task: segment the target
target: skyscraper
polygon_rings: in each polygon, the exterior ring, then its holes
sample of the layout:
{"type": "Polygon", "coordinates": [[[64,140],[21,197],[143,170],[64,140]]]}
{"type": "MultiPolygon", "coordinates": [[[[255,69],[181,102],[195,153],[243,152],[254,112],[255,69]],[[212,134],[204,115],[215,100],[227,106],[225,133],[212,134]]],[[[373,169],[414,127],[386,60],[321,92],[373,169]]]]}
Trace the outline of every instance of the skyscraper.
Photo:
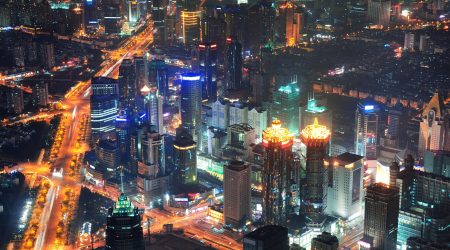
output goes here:
{"type": "Polygon", "coordinates": [[[41,81],[32,86],[33,105],[37,107],[45,107],[48,105],[49,101],[48,90],[48,86],[47,82],[41,81]]]}
{"type": "Polygon", "coordinates": [[[143,233],[141,225],[141,217],[137,208],[132,205],[130,200],[122,193],[119,198],[119,200],[115,203],[114,207],[110,208],[108,212],[106,232],[106,243],[105,247],[106,249],[141,250],[145,249],[143,238],[143,233]]]}
{"type": "Polygon", "coordinates": [[[256,230],[245,235],[243,241],[243,250],[275,250],[273,249],[282,250],[289,250],[289,245],[288,228],[282,226],[276,225],[267,225],[256,229],[256,230]]]}
{"type": "Polygon", "coordinates": [[[163,103],[163,99],[158,93],[158,89],[155,87],[150,88],[146,85],[140,89],[141,94],[144,98],[145,114],[149,124],[153,127],[152,129],[160,134],[164,134],[163,119],[163,111],[162,107],[163,103]]]}
{"type": "Polygon", "coordinates": [[[377,154],[379,135],[379,109],[378,105],[374,104],[369,104],[359,103],[355,115],[355,153],[363,156],[368,160],[374,160],[377,158],[377,154]]]}
{"type": "Polygon", "coordinates": [[[174,164],[176,168],[174,174],[174,181],[173,181],[175,185],[180,185],[193,183],[197,183],[197,156],[196,151],[197,147],[195,141],[193,141],[191,135],[186,131],[182,129],[178,129],[175,141],[173,143],[174,150],[173,151],[173,158],[174,164]]]}
{"type": "Polygon", "coordinates": [[[152,3],[152,11],[151,9],[152,15],[152,19],[156,30],[155,37],[155,41],[159,44],[161,44],[165,39],[165,18],[167,6],[168,1],[160,0],[153,0],[152,3]]]}
{"type": "Polygon", "coordinates": [[[7,93],[7,109],[9,113],[14,114],[19,114],[23,112],[24,108],[23,92],[21,89],[17,88],[12,88],[14,89],[9,89],[7,93]]]}
{"type": "Polygon", "coordinates": [[[251,167],[243,162],[239,161],[233,161],[228,165],[224,166],[224,178],[223,182],[224,194],[224,218],[225,224],[234,226],[235,227],[239,227],[245,225],[245,222],[251,220],[251,210],[250,206],[251,202],[251,167]]]}
{"type": "Polygon", "coordinates": [[[182,127],[189,131],[193,138],[195,142],[200,142],[201,138],[201,124],[202,126],[201,115],[202,89],[200,78],[201,78],[199,74],[195,73],[186,73],[181,76],[182,81],[181,86],[181,95],[180,106],[182,127]]]}
{"type": "Polygon", "coordinates": [[[286,1],[281,4],[278,8],[279,15],[277,25],[277,32],[276,32],[279,43],[284,46],[293,46],[296,42],[296,38],[299,36],[295,34],[297,33],[299,34],[299,30],[295,30],[296,26],[294,24],[294,14],[296,7],[292,2],[286,1]]]}
{"type": "Polygon", "coordinates": [[[84,12],[83,10],[84,15],[84,19],[83,23],[84,23],[85,32],[90,33],[93,29],[93,27],[97,26],[99,17],[98,16],[97,4],[97,0],[83,0],[84,6],[84,12]]]}
{"type": "Polygon", "coordinates": [[[305,179],[302,183],[302,201],[301,212],[308,215],[315,222],[319,220],[326,208],[328,179],[327,172],[327,166],[325,166],[324,161],[328,156],[329,141],[331,134],[327,127],[319,124],[317,119],[315,119],[314,124],[308,125],[301,133],[301,142],[306,145],[306,168],[305,179]]]}
{"type": "Polygon", "coordinates": [[[339,243],[337,237],[330,234],[331,233],[325,232],[321,232],[323,233],[313,238],[311,244],[311,250],[338,250],[338,247],[339,243]]]}
{"type": "Polygon", "coordinates": [[[382,25],[384,29],[388,28],[390,21],[390,15],[391,1],[389,0],[368,0],[368,9],[367,14],[368,20],[374,24],[378,25],[382,25]]]}
{"type": "Polygon", "coordinates": [[[369,249],[396,249],[397,231],[397,227],[399,212],[399,196],[398,189],[388,187],[387,185],[380,183],[375,183],[368,187],[367,191],[365,209],[364,232],[364,236],[362,245],[370,244],[371,248],[369,249]]]}
{"type": "Polygon", "coordinates": [[[279,86],[277,90],[273,94],[272,118],[280,120],[292,133],[297,134],[299,133],[299,116],[300,94],[300,89],[298,85],[297,81],[293,81],[287,84],[279,86]]]}
{"type": "Polygon", "coordinates": [[[129,173],[131,173],[131,169],[129,169],[130,153],[130,149],[131,143],[130,145],[131,122],[130,115],[125,110],[121,110],[116,117],[115,125],[116,135],[119,150],[120,154],[121,164],[125,165],[125,170],[129,173]]]}
{"type": "Polygon", "coordinates": [[[187,10],[183,10],[182,12],[181,10],[181,22],[182,28],[183,44],[186,46],[192,45],[194,43],[199,41],[200,39],[200,26],[201,12],[196,10],[191,11],[187,10]]]}
{"type": "Polygon", "coordinates": [[[217,82],[216,84],[217,76],[217,44],[209,42],[203,42],[198,45],[198,57],[199,69],[201,76],[202,87],[202,91],[204,99],[206,99],[210,102],[216,101],[217,97],[217,82]]]}
{"type": "Polygon", "coordinates": [[[320,100],[316,99],[314,96],[310,96],[307,101],[306,105],[300,106],[299,115],[299,127],[300,131],[308,125],[313,123],[315,118],[317,118],[319,123],[326,126],[332,132],[332,113],[330,109],[326,106],[320,104],[320,100]]]}
{"type": "Polygon", "coordinates": [[[137,89],[135,74],[134,64],[131,59],[124,59],[121,64],[119,68],[119,76],[118,80],[119,90],[119,100],[121,108],[133,108],[135,104],[137,89]]]}
{"type": "Polygon", "coordinates": [[[293,137],[290,131],[286,128],[282,128],[280,120],[274,120],[271,127],[267,128],[263,133],[263,138],[262,142],[265,149],[264,155],[262,192],[263,204],[263,220],[265,224],[282,225],[286,223],[289,214],[293,212],[291,186],[292,188],[294,178],[293,174],[292,153],[293,137]]]}
{"type": "Polygon", "coordinates": [[[149,73],[148,71],[149,79],[149,83],[153,86],[157,86],[159,95],[163,97],[164,102],[167,102],[170,96],[168,78],[168,70],[167,66],[163,60],[152,60],[149,64],[149,73]]]}
{"type": "Polygon", "coordinates": [[[236,90],[241,89],[242,85],[242,46],[239,42],[236,37],[230,36],[226,40],[226,44],[225,61],[224,65],[225,71],[225,83],[226,89],[236,90]]]}
{"type": "Polygon", "coordinates": [[[422,113],[422,119],[420,123],[419,142],[418,150],[419,156],[423,157],[425,150],[450,150],[450,115],[444,104],[443,100],[440,94],[437,91],[424,109],[422,113]]]}
{"type": "Polygon", "coordinates": [[[115,136],[115,123],[116,117],[118,110],[118,88],[117,81],[111,78],[101,77],[93,78],[91,86],[92,90],[92,94],[90,98],[91,116],[91,128],[92,140],[95,142],[97,139],[115,136]]]}
{"type": "Polygon", "coordinates": [[[349,153],[344,153],[332,159],[328,164],[332,164],[334,166],[329,166],[331,174],[327,197],[327,206],[326,211],[328,214],[337,215],[345,220],[348,219],[350,220],[362,216],[363,200],[364,196],[363,189],[363,157],[361,156],[349,153]]]}

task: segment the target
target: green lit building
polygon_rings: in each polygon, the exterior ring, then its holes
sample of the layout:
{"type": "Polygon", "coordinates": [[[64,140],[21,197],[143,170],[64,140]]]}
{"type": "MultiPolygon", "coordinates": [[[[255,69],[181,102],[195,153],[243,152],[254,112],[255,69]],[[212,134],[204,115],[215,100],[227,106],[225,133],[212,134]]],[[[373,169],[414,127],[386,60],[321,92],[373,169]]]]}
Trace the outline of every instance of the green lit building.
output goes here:
{"type": "Polygon", "coordinates": [[[299,127],[301,131],[308,125],[314,123],[314,119],[317,118],[319,124],[325,125],[332,132],[332,114],[330,110],[319,100],[316,99],[312,96],[308,98],[307,103],[300,106],[299,113],[299,127]]]}
{"type": "Polygon", "coordinates": [[[121,193],[119,199],[114,206],[110,208],[108,212],[106,234],[106,249],[120,249],[125,250],[130,249],[144,249],[143,232],[141,225],[141,217],[138,208],[134,207],[131,202],[125,194],[121,193]]]}
{"type": "Polygon", "coordinates": [[[282,124],[286,126],[288,130],[295,134],[299,134],[299,111],[298,113],[300,102],[300,89],[296,80],[285,85],[281,85],[273,94],[273,100],[271,113],[272,119],[276,119],[280,120],[282,124]]]}

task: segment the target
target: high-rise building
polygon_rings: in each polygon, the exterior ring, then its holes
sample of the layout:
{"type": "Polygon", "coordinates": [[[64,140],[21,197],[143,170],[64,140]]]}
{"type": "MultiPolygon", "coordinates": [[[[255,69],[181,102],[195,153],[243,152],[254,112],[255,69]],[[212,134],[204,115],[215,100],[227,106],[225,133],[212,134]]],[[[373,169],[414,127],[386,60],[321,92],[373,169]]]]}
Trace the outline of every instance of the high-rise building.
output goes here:
{"type": "Polygon", "coordinates": [[[156,31],[155,36],[155,43],[160,44],[164,42],[166,34],[165,33],[165,18],[167,9],[167,5],[168,1],[160,0],[153,0],[152,3],[152,11],[151,9],[153,23],[156,31]]]}
{"type": "Polygon", "coordinates": [[[92,82],[91,86],[92,90],[92,95],[97,95],[95,96],[104,95],[114,95],[118,97],[119,96],[118,81],[112,78],[104,77],[94,77],[91,82],[92,82]]]}
{"type": "Polygon", "coordinates": [[[83,0],[84,17],[83,20],[85,32],[89,33],[94,30],[92,29],[98,25],[99,16],[98,15],[99,13],[97,7],[98,1],[96,0],[83,0]]]}
{"type": "Polygon", "coordinates": [[[199,41],[200,39],[200,28],[201,12],[196,10],[192,11],[183,10],[182,12],[181,10],[181,20],[182,30],[183,44],[186,46],[192,45],[194,43],[199,41]]]}
{"type": "Polygon", "coordinates": [[[229,103],[225,102],[221,100],[218,100],[212,104],[212,113],[211,126],[212,126],[216,128],[225,129],[228,127],[229,123],[229,107],[230,109],[229,103]]]}
{"type": "Polygon", "coordinates": [[[294,176],[292,176],[294,166],[292,163],[293,154],[292,153],[293,137],[290,131],[286,128],[281,127],[281,122],[278,120],[274,120],[271,127],[267,128],[263,133],[263,138],[262,142],[265,149],[263,159],[263,178],[262,182],[263,216],[263,220],[265,224],[280,225],[286,224],[289,214],[293,212],[292,195],[291,189],[293,185],[294,176]]]}
{"type": "Polygon", "coordinates": [[[396,249],[397,231],[399,212],[399,196],[398,189],[390,187],[381,183],[375,183],[368,187],[366,196],[364,224],[364,235],[363,240],[359,243],[362,245],[370,244],[370,249],[396,249]]]}
{"type": "Polygon", "coordinates": [[[136,80],[136,84],[139,89],[143,87],[144,85],[148,84],[148,79],[149,81],[148,74],[148,60],[142,56],[135,56],[134,58],[135,72],[136,80]]]}
{"type": "Polygon", "coordinates": [[[430,40],[430,36],[426,35],[427,34],[422,34],[421,36],[420,34],[419,47],[419,51],[425,52],[429,52],[432,47],[432,41],[430,40]]]}
{"type": "Polygon", "coordinates": [[[327,164],[332,164],[329,171],[331,175],[329,178],[330,180],[327,197],[327,206],[326,210],[328,214],[336,215],[346,220],[354,219],[362,215],[363,201],[364,196],[363,189],[363,157],[361,156],[349,153],[344,153],[334,158],[327,164]]]}
{"type": "Polygon", "coordinates": [[[293,2],[287,1],[279,5],[278,10],[279,16],[278,14],[278,19],[276,32],[276,36],[280,44],[284,46],[291,46],[295,45],[298,41],[300,34],[300,27],[297,23],[299,22],[298,17],[300,16],[296,12],[297,6],[295,6],[293,2]]]}
{"type": "Polygon", "coordinates": [[[132,128],[131,127],[131,119],[129,113],[125,110],[119,110],[117,117],[116,115],[115,128],[117,141],[120,155],[121,163],[125,168],[126,172],[130,173],[132,172],[129,165],[130,157],[130,136],[132,128]]]}
{"type": "Polygon", "coordinates": [[[41,81],[32,86],[32,90],[33,104],[35,107],[45,107],[47,106],[49,102],[48,89],[48,83],[43,81],[41,81]]]}
{"type": "Polygon", "coordinates": [[[233,161],[224,167],[224,178],[223,182],[224,196],[224,220],[226,225],[230,225],[236,227],[244,226],[247,221],[251,220],[251,206],[250,208],[251,200],[251,167],[243,162],[239,161],[233,161]]]}
{"type": "Polygon", "coordinates": [[[108,176],[111,172],[110,176],[114,176],[117,171],[120,164],[120,155],[118,146],[116,140],[106,139],[100,139],[95,146],[95,153],[97,158],[98,164],[95,169],[99,168],[101,172],[106,173],[104,174],[108,176]]]}
{"type": "Polygon", "coordinates": [[[429,241],[419,237],[409,237],[407,240],[406,245],[406,249],[411,250],[448,250],[448,246],[447,246],[443,244],[431,241],[429,241]]]}
{"type": "Polygon", "coordinates": [[[163,103],[163,99],[158,93],[158,89],[155,87],[150,88],[146,85],[140,89],[141,94],[144,98],[145,112],[148,122],[153,128],[153,130],[157,132],[162,134],[164,133],[163,120],[163,108],[162,110],[163,103]]]}
{"type": "Polygon", "coordinates": [[[236,37],[230,36],[226,40],[226,47],[224,67],[225,71],[225,83],[226,89],[237,90],[242,88],[242,46],[239,42],[236,37]]]}
{"type": "Polygon", "coordinates": [[[264,129],[267,127],[268,115],[268,111],[260,107],[255,107],[248,111],[248,123],[255,131],[255,138],[256,142],[261,142],[264,129]]]}
{"type": "Polygon", "coordinates": [[[195,141],[200,142],[201,128],[202,123],[201,118],[202,88],[200,78],[202,77],[196,73],[186,73],[182,75],[181,92],[180,108],[181,114],[181,126],[190,132],[194,140],[195,141]]]}
{"type": "Polygon", "coordinates": [[[300,89],[298,85],[297,81],[293,81],[287,84],[279,86],[277,90],[273,92],[272,114],[272,118],[279,119],[292,133],[297,134],[299,133],[299,116],[300,94],[300,89]]]}
{"type": "Polygon", "coordinates": [[[414,33],[405,33],[404,42],[404,49],[410,51],[414,51],[415,40],[415,36],[414,33]]]}
{"type": "Polygon", "coordinates": [[[144,7],[147,3],[145,1],[139,0],[127,0],[128,6],[128,21],[130,25],[131,26],[135,26],[138,22],[142,15],[143,17],[145,14],[143,11],[144,7]]]}
{"type": "Polygon", "coordinates": [[[114,95],[91,95],[90,99],[91,119],[91,126],[92,140],[95,142],[97,139],[105,137],[114,136],[116,115],[118,111],[117,104],[117,97],[114,95]]]}
{"type": "Polygon", "coordinates": [[[91,129],[92,139],[94,143],[97,139],[109,137],[115,137],[115,123],[116,117],[118,110],[118,88],[117,81],[111,78],[101,77],[93,78],[91,86],[92,90],[92,95],[90,96],[91,118],[91,129]]]}
{"type": "Polygon", "coordinates": [[[165,158],[164,137],[158,133],[153,131],[150,129],[143,129],[143,132],[138,132],[138,144],[137,150],[140,151],[139,158],[137,162],[137,176],[136,183],[139,193],[143,195],[144,199],[144,204],[148,205],[155,201],[157,197],[161,197],[169,190],[169,175],[166,175],[165,169],[165,158]]]}
{"type": "Polygon", "coordinates": [[[301,212],[311,218],[314,222],[318,222],[321,218],[326,208],[328,180],[327,171],[329,166],[325,166],[325,160],[328,156],[329,142],[331,134],[327,127],[319,124],[317,119],[315,119],[314,124],[309,125],[301,131],[301,141],[306,147],[306,164],[305,179],[302,183],[302,199],[301,212]]]}
{"type": "Polygon", "coordinates": [[[170,96],[168,78],[168,70],[167,66],[163,60],[152,60],[149,64],[149,73],[148,71],[149,78],[149,83],[153,86],[157,86],[159,95],[163,97],[164,102],[167,102],[170,96]]]}
{"type": "Polygon", "coordinates": [[[275,5],[273,5],[271,1],[263,0],[264,1],[259,1],[250,6],[248,10],[248,27],[252,27],[249,31],[248,38],[249,46],[250,50],[253,55],[258,55],[260,52],[261,45],[265,45],[273,41],[274,35],[274,28],[276,12],[275,5]]]}
{"type": "Polygon", "coordinates": [[[338,247],[339,243],[337,237],[330,234],[331,233],[325,232],[321,232],[323,233],[313,238],[311,242],[311,250],[338,250],[338,247]]]}
{"type": "Polygon", "coordinates": [[[119,34],[121,31],[122,18],[120,14],[120,8],[119,4],[109,4],[111,5],[104,6],[103,9],[104,13],[103,20],[104,25],[106,34],[119,34]]]}
{"type": "Polygon", "coordinates": [[[445,176],[445,177],[450,178],[450,152],[448,151],[425,151],[424,156],[424,163],[425,171],[433,174],[445,176]]]}
{"type": "Polygon", "coordinates": [[[250,146],[255,143],[255,131],[252,127],[245,123],[235,124],[228,126],[227,131],[227,149],[231,151],[232,158],[239,159],[243,160],[248,158],[248,150],[250,146]]]}
{"type": "Polygon", "coordinates": [[[14,114],[18,114],[22,113],[24,109],[24,105],[23,92],[20,88],[14,88],[7,91],[7,109],[9,113],[14,114]]]}
{"type": "Polygon", "coordinates": [[[450,115],[444,104],[443,100],[440,94],[436,92],[428,104],[427,104],[422,113],[422,119],[420,123],[419,142],[418,151],[420,157],[423,157],[426,150],[450,150],[450,115]]]}
{"type": "Polygon", "coordinates": [[[198,59],[199,69],[201,76],[202,88],[203,98],[208,100],[210,102],[216,101],[217,97],[217,53],[217,44],[209,42],[203,42],[198,45],[198,59]]]}
{"type": "Polygon", "coordinates": [[[367,13],[368,21],[372,22],[374,24],[383,26],[383,28],[388,28],[390,21],[390,15],[391,1],[389,0],[368,0],[368,9],[367,13]]]}
{"type": "Polygon", "coordinates": [[[289,250],[289,245],[288,228],[282,226],[276,225],[267,225],[256,229],[256,230],[245,235],[243,239],[243,250],[271,250],[275,249],[280,250],[289,250]]]}
{"type": "Polygon", "coordinates": [[[108,212],[106,232],[106,243],[105,248],[108,249],[139,250],[145,249],[144,245],[143,234],[141,223],[141,216],[138,211],[138,208],[134,207],[129,199],[122,193],[119,198],[114,207],[110,208],[108,212]]]}
{"type": "Polygon", "coordinates": [[[375,160],[377,157],[378,144],[379,136],[379,109],[378,105],[374,104],[367,104],[359,103],[355,115],[355,153],[363,156],[368,160],[375,160]]]}
{"type": "Polygon", "coordinates": [[[183,131],[183,129],[178,129],[177,132],[176,138],[173,143],[174,150],[173,151],[173,158],[174,164],[176,168],[174,174],[174,179],[173,183],[176,185],[180,185],[194,183],[198,183],[197,174],[197,159],[196,148],[197,150],[196,142],[192,140],[192,136],[186,131],[183,131]]]}
{"type": "Polygon", "coordinates": [[[43,42],[45,43],[41,43],[39,47],[40,48],[39,53],[40,51],[40,59],[42,66],[48,69],[50,69],[55,66],[55,62],[54,47],[53,43],[47,42],[43,42]]]}
{"type": "Polygon", "coordinates": [[[134,65],[133,61],[130,59],[124,59],[121,64],[119,68],[119,76],[118,80],[119,96],[120,108],[131,108],[135,106],[134,104],[135,102],[137,90],[134,65]]]}

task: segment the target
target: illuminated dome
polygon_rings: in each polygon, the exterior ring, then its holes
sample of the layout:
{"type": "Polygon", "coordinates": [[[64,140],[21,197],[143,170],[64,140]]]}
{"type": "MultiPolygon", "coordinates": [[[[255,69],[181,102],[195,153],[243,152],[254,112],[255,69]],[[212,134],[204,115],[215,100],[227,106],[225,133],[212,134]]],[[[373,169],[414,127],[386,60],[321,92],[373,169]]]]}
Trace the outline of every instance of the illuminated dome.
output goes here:
{"type": "Polygon", "coordinates": [[[272,122],[272,126],[263,131],[263,136],[262,134],[263,141],[263,145],[267,146],[270,143],[281,143],[282,145],[286,145],[292,143],[293,139],[293,136],[291,132],[286,128],[281,127],[281,121],[279,120],[275,120],[272,122]]]}
{"type": "Polygon", "coordinates": [[[306,126],[306,128],[302,130],[301,134],[302,138],[306,139],[321,140],[326,140],[330,138],[331,133],[329,129],[325,126],[319,124],[317,118],[316,119],[315,117],[314,124],[306,126]]]}

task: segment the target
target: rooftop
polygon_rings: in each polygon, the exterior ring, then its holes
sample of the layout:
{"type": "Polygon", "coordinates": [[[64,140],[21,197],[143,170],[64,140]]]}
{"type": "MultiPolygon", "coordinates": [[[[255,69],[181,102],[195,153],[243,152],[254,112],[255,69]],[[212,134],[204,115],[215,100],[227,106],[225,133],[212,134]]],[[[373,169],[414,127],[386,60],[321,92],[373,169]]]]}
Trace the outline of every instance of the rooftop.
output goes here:
{"type": "Polygon", "coordinates": [[[336,157],[337,160],[346,164],[352,163],[360,160],[363,159],[363,156],[358,155],[347,152],[336,157]]]}
{"type": "Polygon", "coordinates": [[[319,124],[317,118],[315,118],[314,123],[314,124],[306,126],[301,132],[302,138],[305,139],[325,140],[329,139],[331,135],[331,134],[330,130],[325,126],[319,124]]]}

